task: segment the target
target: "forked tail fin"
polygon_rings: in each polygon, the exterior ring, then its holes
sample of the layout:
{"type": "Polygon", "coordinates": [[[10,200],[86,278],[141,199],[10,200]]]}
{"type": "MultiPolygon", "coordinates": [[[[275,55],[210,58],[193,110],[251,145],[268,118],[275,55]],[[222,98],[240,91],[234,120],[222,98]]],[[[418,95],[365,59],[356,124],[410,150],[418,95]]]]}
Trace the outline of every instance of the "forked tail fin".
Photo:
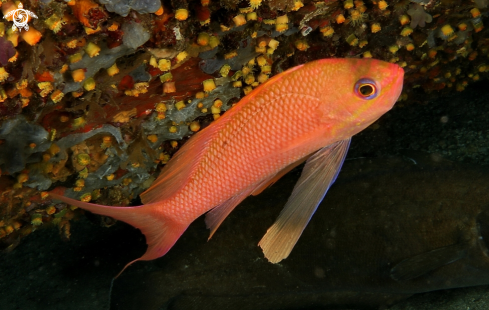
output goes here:
{"type": "Polygon", "coordinates": [[[189,224],[180,223],[165,215],[164,212],[158,212],[161,208],[155,210],[155,205],[162,203],[155,203],[141,206],[131,207],[114,207],[94,204],[80,201],[62,196],[51,192],[50,195],[53,198],[89,211],[98,214],[109,216],[127,223],[139,229],[145,235],[148,248],[143,256],[128,263],[119,273],[116,278],[130,265],[135,262],[141,260],[152,260],[160,257],[166,254],[187,228],[189,224]]]}

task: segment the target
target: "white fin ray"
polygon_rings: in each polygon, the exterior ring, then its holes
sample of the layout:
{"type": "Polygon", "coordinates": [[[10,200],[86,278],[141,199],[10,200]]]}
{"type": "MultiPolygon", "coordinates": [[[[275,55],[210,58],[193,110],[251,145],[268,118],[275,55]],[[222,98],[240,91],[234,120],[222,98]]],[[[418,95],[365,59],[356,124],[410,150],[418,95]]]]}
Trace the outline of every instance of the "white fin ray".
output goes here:
{"type": "Polygon", "coordinates": [[[263,250],[265,256],[271,263],[278,263],[289,255],[318,206],[335,180],[340,170],[345,158],[350,144],[351,138],[334,143],[321,149],[308,159],[300,177],[295,187],[284,208],[275,222],[268,230],[259,243],[259,245],[263,250]]]}

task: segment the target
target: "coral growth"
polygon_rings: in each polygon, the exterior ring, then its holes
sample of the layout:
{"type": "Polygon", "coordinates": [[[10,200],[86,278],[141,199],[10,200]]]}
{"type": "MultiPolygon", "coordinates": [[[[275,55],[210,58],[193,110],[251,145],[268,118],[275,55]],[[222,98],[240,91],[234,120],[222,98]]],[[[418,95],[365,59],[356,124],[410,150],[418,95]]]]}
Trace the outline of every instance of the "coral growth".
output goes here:
{"type": "MultiPolygon", "coordinates": [[[[275,74],[293,66],[320,58],[339,57],[372,57],[395,63],[405,68],[405,85],[401,100],[406,100],[421,92],[462,91],[470,82],[487,78],[489,45],[487,23],[487,0],[435,1],[363,1],[359,0],[328,1],[272,0],[268,1],[206,0],[141,1],[123,0],[74,0],[70,1],[25,1],[25,9],[35,12],[39,19],[29,19],[29,31],[12,30],[12,19],[1,19],[0,30],[0,188],[5,194],[0,197],[0,238],[6,246],[47,223],[56,224],[65,238],[69,236],[69,223],[80,211],[51,201],[45,192],[61,186],[68,197],[112,204],[127,204],[150,184],[161,168],[190,136],[218,118],[236,102],[275,74]]],[[[13,1],[2,1],[3,15],[18,8],[13,1]]]]}

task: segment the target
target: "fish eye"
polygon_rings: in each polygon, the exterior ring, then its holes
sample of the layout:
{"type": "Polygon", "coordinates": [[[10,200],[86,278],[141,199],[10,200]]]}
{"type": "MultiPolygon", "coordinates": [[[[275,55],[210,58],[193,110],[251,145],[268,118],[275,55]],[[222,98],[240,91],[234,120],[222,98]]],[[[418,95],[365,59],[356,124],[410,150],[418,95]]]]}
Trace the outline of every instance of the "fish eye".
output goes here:
{"type": "Polygon", "coordinates": [[[379,90],[379,89],[374,81],[370,79],[364,78],[356,82],[355,87],[355,92],[360,98],[368,100],[373,99],[378,96],[379,90]]]}

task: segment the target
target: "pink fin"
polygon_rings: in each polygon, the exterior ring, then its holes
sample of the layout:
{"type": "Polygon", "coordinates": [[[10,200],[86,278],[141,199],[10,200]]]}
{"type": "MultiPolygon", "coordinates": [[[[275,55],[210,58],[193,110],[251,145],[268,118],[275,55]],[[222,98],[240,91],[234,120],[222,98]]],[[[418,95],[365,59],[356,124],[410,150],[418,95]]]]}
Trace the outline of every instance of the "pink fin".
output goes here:
{"type": "Polygon", "coordinates": [[[259,245],[262,249],[266,258],[273,263],[278,263],[289,255],[315,211],[330,187],[334,183],[346,156],[350,143],[350,139],[346,140],[342,140],[321,149],[308,159],[300,177],[291,195],[284,208],[275,222],[268,230],[259,243],[259,245]]]}
{"type": "Polygon", "coordinates": [[[109,216],[127,223],[139,229],[145,235],[148,248],[143,256],[128,263],[116,277],[118,277],[128,266],[137,261],[142,260],[152,260],[165,255],[187,228],[188,224],[179,223],[166,216],[160,212],[155,212],[155,207],[151,208],[152,205],[146,205],[134,207],[115,207],[93,204],[80,201],[55,194],[50,192],[50,196],[53,198],[89,211],[98,214],[109,216]]]}

